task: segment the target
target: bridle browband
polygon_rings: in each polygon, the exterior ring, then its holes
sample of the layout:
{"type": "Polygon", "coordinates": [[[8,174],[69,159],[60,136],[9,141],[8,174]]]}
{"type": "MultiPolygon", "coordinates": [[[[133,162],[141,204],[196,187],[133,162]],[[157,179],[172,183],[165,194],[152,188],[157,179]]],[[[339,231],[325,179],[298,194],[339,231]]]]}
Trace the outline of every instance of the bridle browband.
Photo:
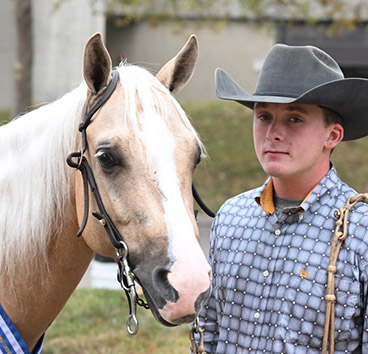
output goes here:
{"type": "MultiPolygon", "coordinates": [[[[82,135],[82,149],[78,151],[70,153],[67,158],[67,165],[80,171],[82,175],[84,194],[84,212],[81,225],[77,233],[77,237],[80,237],[86,226],[89,214],[89,189],[90,187],[95,199],[99,211],[92,211],[92,214],[103,226],[112,244],[116,250],[118,269],[118,280],[127,295],[130,309],[130,313],[127,319],[126,324],[127,330],[129,334],[137,334],[139,326],[136,314],[136,308],[137,304],[146,308],[148,308],[147,304],[137,296],[134,280],[134,276],[128,264],[128,248],[120,233],[109,216],[103,204],[93,172],[87,159],[84,154],[88,147],[87,134],[86,130],[90,123],[93,116],[108,100],[116,88],[119,78],[119,73],[114,68],[110,82],[104,91],[98,98],[88,111],[88,103],[85,104],[83,119],[79,126],[79,131],[82,135]]],[[[215,215],[206,205],[200,197],[194,185],[192,185],[193,196],[198,204],[208,216],[214,217],[215,215]]]]}

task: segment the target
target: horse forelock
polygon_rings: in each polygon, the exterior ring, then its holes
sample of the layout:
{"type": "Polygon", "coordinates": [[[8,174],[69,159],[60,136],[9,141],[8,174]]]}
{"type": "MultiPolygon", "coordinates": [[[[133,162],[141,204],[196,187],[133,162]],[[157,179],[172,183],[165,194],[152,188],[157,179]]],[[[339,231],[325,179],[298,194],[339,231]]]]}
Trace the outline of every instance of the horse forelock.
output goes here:
{"type": "MultiPolygon", "coordinates": [[[[158,187],[163,197],[163,204],[170,246],[169,252],[172,252],[174,243],[173,234],[177,240],[175,242],[182,242],[178,239],[185,239],[187,243],[188,233],[194,234],[192,222],[189,217],[184,217],[186,213],[182,192],[180,188],[180,175],[181,166],[177,166],[181,158],[194,158],[190,156],[175,157],[176,144],[181,144],[180,134],[184,137],[193,136],[190,140],[196,145],[191,148],[195,151],[198,145],[204,157],[205,149],[198,135],[181,106],[169,91],[157,79],[144,69],[135,66],[123,65],[118,68],[120,75],[120,82],[123,88],[124,98],[125,119],[132,120],[131,125],[136,129],[135,135],[144,145],[145,157],[154,161],[159,183],[158,187]],[[169,128],[176,124],[177,128],[172,132],[169,128]],[[173,124],[173,120],[178,121],[173,124]]],[[[186,149],[180,149],[186,155],[186,149]]]]}
{"type": "MultiPolygon", "coordinates": [[[[168,124],[169,120],[176,116],[186,129],[191,132],[201,149],[204,157],[206,153],[203,145],[198,134],[193,127],[188,117],[181,106],[170,92],[149,72],[144,68],[123,62],[117,69],[120,75],[120,82],[123,88],[124,96],[124,121],[129,123],[133,128],[135,137],[139,137],[141,133],[142,129],[146,125],[150,126],[156,123],[162,126],[168,124]],[[176,114],[172,114],[174,109],[176,114]]],[[[147,153],[152,153],[152,149],[147,149],[147,153]]]]}
{"type": "Polygon", "coordinates": [[[77,88],[54,102],[28,113],[0,128],[0,196],[0,267],[2,275],[9,275],[11,279],[17,265],[17,261],[33,259],[39,268],[47,269],[46,249],[51,237],[55,235],[55,227],[61,225],[63,217],[69,204],[71,194],[70,189],[72,172],[65,162],[67,155],[76,148],[77,131],[83,105],[86,99],[86,87],[83,83],[77,88]]]}

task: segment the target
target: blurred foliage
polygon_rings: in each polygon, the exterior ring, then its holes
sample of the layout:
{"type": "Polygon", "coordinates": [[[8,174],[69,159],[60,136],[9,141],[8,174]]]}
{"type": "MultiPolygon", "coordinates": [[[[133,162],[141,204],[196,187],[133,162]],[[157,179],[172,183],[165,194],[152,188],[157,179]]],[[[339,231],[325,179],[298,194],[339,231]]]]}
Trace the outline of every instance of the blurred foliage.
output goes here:
{"type": "Polygon", "coordinates": [[[0,126],[6,124],[10,119],[10,112],[7,110],[0,110],[0,126]]]}
{"type": "Polygon", "coordinates": [[[188,19],[192,20],[210,22],[214,20],[227,20],[231,18],[241,20],[255,21],[259,24],[264,25],[269,24],[269,22],[284,21],[291,24],[302,21],[313,23],[321,21],[329,21],[333,29],[337,31],[341,28],[355,28],[356,24],[361,22],[368,17],[367,0],[357,0],[353,1],[347,0],[149,0],[108,0],[108,7],[112,14],[120,13],[119,24],[123,26],[135,21],[147,20],[152,24],[159,24],[168,19],[184,20],[188,19]]]}

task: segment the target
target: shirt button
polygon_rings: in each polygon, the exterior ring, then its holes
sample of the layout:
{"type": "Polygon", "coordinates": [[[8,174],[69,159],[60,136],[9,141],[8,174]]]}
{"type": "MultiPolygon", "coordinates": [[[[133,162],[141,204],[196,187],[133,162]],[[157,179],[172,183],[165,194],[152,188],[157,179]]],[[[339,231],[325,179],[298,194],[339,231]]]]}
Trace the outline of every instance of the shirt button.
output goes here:
{"type": "Polygon", "coordinates": [[[254,315],[254,318],[257,319],[261,316],[260,315],[257,311],[254,315]]]}
{"type": "Polygon", "coordinates": [[[279,236],[281,234],[281,230],[280,229],[276,229],[274,233],[275,233],[276,236],[279,236]]]}
{"type": "Polygon", "coordinates": [[[266,269],[263,273],[264,278],[265,277],[268,277],[269,273],[268,269],[267,271],[266,269]]]}
{"type": "Polygon", "coordinates": [[[301,213],[299,216],[299,217],[300,222],[303,218],[303,215],[301,213]]]}

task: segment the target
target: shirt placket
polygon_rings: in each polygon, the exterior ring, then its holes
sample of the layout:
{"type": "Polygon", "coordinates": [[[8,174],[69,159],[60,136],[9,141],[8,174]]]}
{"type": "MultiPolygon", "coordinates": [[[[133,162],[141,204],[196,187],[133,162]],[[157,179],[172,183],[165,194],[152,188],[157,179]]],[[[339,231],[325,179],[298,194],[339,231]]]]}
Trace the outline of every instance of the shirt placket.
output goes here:
{"type": "MultiPolygon", "coordinates": [[[[254,321],[254,325],[258,327],[258,331],[263,331],[265,325],[272,323],[271,318],[273,312],[268,309],[272,308],[272,303],[274,300],[272,285],[272,279],[276,264],[275,263],[274,254],[279,252],[277,244],[277,239],[282,233],[282,227],[275,213],[267,215],[268,223],[268,232],[265,232],[263,242],[269,245],[273,248],[270,257],[264,259],[264,266],[260,275],[262,277],[260,281],[263,286],[259,301],[259,307],[255,309],[253,315],[254,321]]],[[[270,336],[269,334],[266,339],[270,336]]]]}
{"type": "Polygon", "coordinates": [[[276,269],[280,264],[280,253],[285,246],[285,237],[289,237],[288,233],[289,223],[292,222],[301,222],[303,218],[303,213],[297,213],[297,210],[290,210],[290,211],[282,213],[279,218],[275,213],[268,215],[269,227],[269,231],[264,242],[272,243],[272,247],[273,249],[270,257],[264,262],[265,266],[262,270],[262,280],[263,290],[260,299],[260,307],[254,311],[254,325],[267,325],[269,327],[269,336],[265,339],[272,339],[275,331],[278,325],[277,320],[280,311],[282,299],[278,299],[276,295],[280,284],[277,278],[275,279],[276,274],[280,276],[280,269],[276,269]],[[281,302],[278,304],[275,302],[281,302]]]}

